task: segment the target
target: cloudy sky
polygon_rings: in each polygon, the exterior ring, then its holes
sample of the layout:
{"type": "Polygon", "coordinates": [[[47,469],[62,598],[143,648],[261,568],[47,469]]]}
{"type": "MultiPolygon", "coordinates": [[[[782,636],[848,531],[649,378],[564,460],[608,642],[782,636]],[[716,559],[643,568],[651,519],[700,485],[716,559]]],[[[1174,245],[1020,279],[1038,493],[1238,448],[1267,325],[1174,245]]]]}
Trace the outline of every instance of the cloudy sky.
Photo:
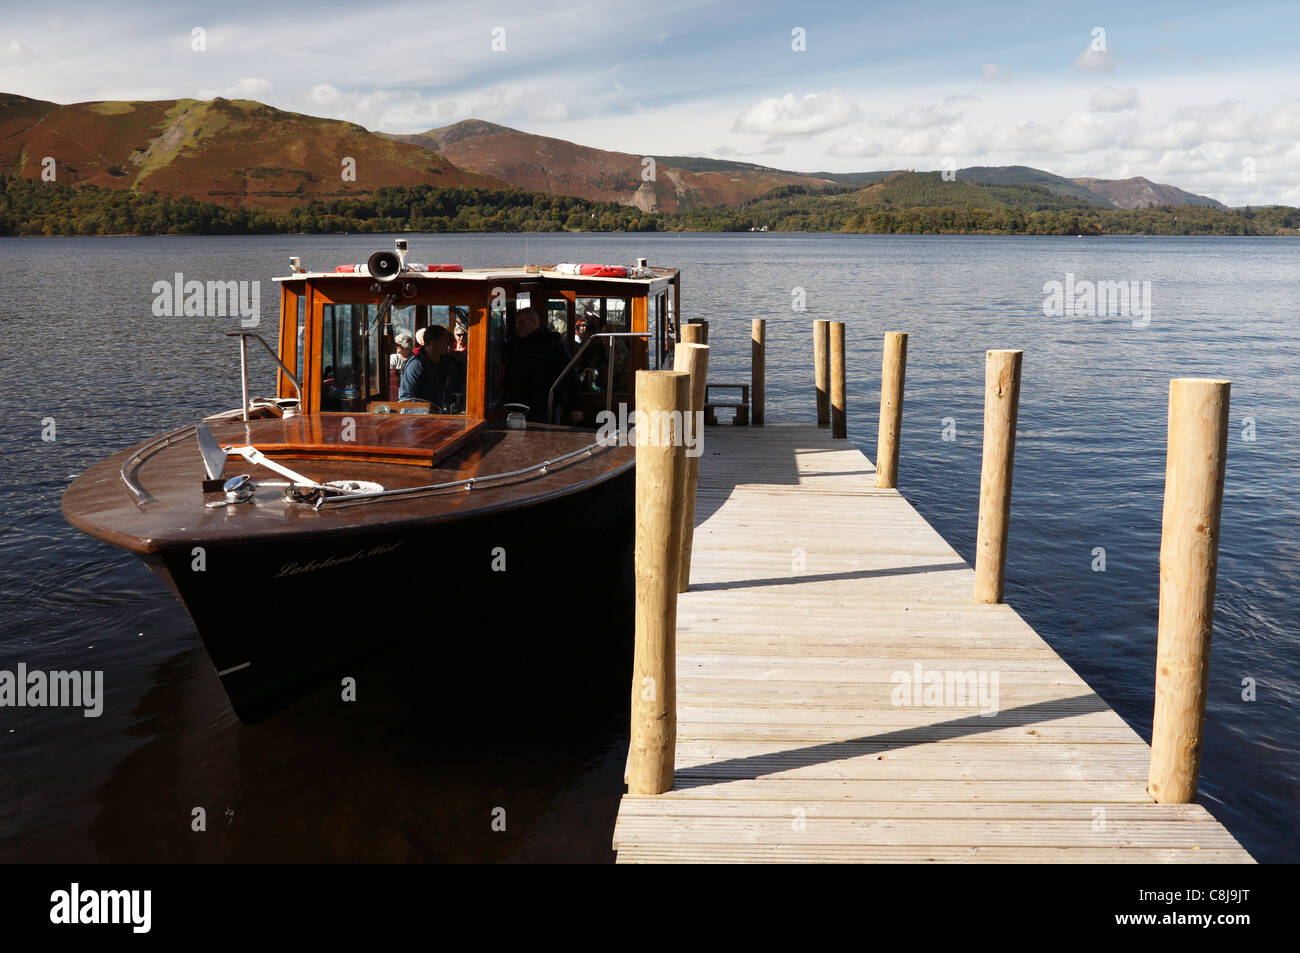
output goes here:
{"type": "Polygon", "coordinates": [[[246,98],[389,132],[415,132],[474,116],[532,132],[630,153],[730,158],[799,171],[856,171],[1024,164],[1071,176],[1118,178],[1142,175],[1236,204],[1300,203],[1300,3],[871,3],[778,3],[698,0],[438,3],[372,2],[72,3],[0,4],[0,90],[63,103],[105,99],[246,98]]]}

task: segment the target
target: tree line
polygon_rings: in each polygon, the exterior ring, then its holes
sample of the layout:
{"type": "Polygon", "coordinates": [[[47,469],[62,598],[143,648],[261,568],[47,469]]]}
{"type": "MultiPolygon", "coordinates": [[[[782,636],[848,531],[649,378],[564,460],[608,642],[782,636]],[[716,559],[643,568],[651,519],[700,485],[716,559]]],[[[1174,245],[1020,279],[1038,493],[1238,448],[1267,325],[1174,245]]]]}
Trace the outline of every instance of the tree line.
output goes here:
{"type": "Polygon", "coordinates": [[[415,232],[702,231],[806,231],[851,233],[1085,235],[1116,234],[1179,235],[1300,235],[1300,209],[1282,206],[1225,210],[1196,206],[1119,210],[1081,204],[1037,186],[978,186],[968,183],[937,184],[922,176],[862,189],[838,187],[823,191],[788,185],[738,208],[722,207],[650,213],[623,205],[514,189],[493,190],[419,186],[385,187],[366,197],[311,201],[287,211],[250,210],[160,194],[43,182],[0,174],[0,235],[110,235],[415,232]]]}

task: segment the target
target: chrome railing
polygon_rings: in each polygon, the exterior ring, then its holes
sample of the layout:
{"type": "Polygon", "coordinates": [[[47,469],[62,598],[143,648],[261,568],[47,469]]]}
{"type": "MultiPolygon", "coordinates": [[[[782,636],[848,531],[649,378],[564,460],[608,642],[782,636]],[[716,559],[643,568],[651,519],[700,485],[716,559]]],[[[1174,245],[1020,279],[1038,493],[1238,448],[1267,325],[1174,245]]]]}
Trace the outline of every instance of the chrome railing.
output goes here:
{"type": "Polygon", "coordinates": [[[197,424],[189,424],[159,437],[145,444],[134,454],[125,461],[120,469],[120,476],[134,496],[138,504],[147,502],[151,497],[135,479],[130,472],[133,465],[142,464],[145,457],[159,450],[168,448],[173,441],[191,434],[196,430],[197,424]]]}
{"type": "MultiPolygon", "coordinates": [[[[598,338],[649,337],[651,332],[602,332],[589,336],[582,344],[548,390],[546,423],[552,422],[554,394],[557,388],[594,340],[598,338]]],[[[609,349],[609,357],[607,369],[606,399],[606,410],[611,410],[613,391],[612,384],[614,360],[614,349],[611,345],[609,349]]]]}
{"type": "Polygon", "coordinates": [[[617,442],[612,439],[608,442],[598,441],[581,448],[527,467],[505,472],[480,476],[437,484],[381,491],[344,493],[333,496],[322,496],[314,502],[313,509],[318,510],[324,507],[333,508],[349,505],[356,505],[372,501],[464,487],[468,492],[481,483],[526,475],[535,471],[540,475],[546,475],[549,468],[573,458],[584,455],[591,456],[596,450],[615,446],[617,442]]]}
{"type": "Polygon", "coordinates": [[[260,343],[292,383],[296,392],[300,408],[302,404],[301,388],[295,374],[282,362],[277,354],[261,336],[255,332],[243,329],[235,329],[225,331],[227,336],[238,336],[240,340],[240,347],[242,410],[244,422],[249,420],[250,401],[248,389],[246,343],[247,338],[252,337],[260,343]]]}

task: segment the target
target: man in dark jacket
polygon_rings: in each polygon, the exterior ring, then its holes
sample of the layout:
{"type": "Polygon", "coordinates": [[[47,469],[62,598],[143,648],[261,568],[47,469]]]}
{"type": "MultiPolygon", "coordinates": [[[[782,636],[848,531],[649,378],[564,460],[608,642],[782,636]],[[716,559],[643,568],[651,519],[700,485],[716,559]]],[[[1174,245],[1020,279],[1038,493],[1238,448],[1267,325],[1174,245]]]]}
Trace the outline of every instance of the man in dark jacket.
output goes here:
{"type": "MultiPolygon", "coordinates": [[[[570,359],[561,334],[544,325],[538,312],[530,307],[521,309],[516,313],[515,326],[516,333],[509,352],[506,377],[507,401],[528,404],[527,420],[537,422],[546,422],[546,411],[549,390],[570,359]]],[[[575,398],[575,381],[572,374],[557,387],[554,400],[557,407],[569,407],[571,411],[577,406],[575,398]]]]}
{"type": "Polygon", "coordinates": [[[445,326],[433,325],[425,329],[424,343],[417,355],[407,362],[402,372],[399,400],[426,400],[431,402],[433,413],[456,413],[462,410],[459,406],[465,391],[465,367],[450,352],[452,345],[452,335],[445,326]]]}

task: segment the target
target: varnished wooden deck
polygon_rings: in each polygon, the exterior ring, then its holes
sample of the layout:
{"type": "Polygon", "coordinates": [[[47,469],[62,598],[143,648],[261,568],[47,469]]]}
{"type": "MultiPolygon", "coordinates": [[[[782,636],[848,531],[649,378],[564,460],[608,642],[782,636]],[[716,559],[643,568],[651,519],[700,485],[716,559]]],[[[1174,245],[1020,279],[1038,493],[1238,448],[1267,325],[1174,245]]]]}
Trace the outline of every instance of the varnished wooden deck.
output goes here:
{"type": "Polygon", "coordinates": [[[1149,748],[1009,606],[973,603],[973,571],[896,491],[874,489],[874,468],[859,451],[810,425],[708,428],[701,468],[691,590],[680,597],[677,630],[678,728],[675,789],[665,795],[623,797],[613,840],[619,862],[1251,862],[1232,836],[1199,805],[1155,805],[1146,793],[1149,748]],[[983,715],[977,699],[962,706],[893,704],[894,673],[913,673],[997,672],[997,714],[983,715]]]}

